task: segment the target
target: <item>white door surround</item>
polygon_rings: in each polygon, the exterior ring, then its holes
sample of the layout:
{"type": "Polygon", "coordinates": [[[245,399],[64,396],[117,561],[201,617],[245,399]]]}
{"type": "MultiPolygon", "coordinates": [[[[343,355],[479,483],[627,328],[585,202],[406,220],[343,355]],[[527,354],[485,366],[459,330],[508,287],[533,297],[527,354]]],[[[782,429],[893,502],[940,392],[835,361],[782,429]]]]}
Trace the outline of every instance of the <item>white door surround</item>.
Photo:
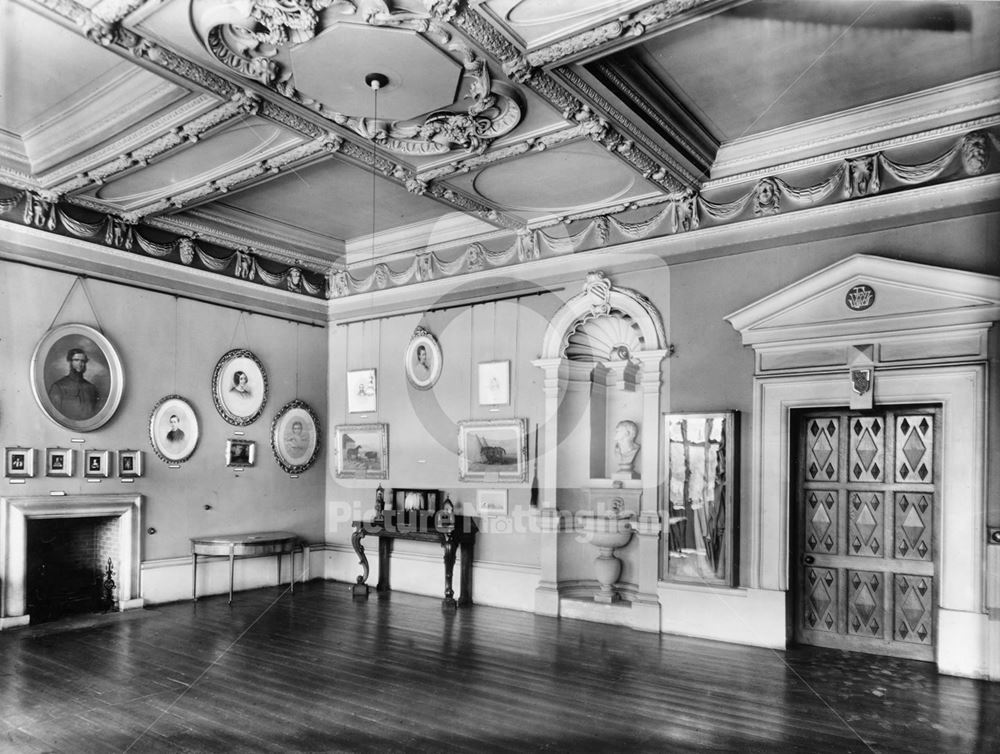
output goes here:
{"type": "Polygon", "coordinates": [[[790,413],[797,408],[849,407],[863,397],[876,405],[939,404],[942,411],[940,508],[935,524],[940,536],[937,665],[941,672],[974,677],[997,676],[998,668],[990,668],[991,633],[1000,629],[988,620],[984,598],[987,574],[986,535],[987,330],[1000,316],[1000,278],[863,255],[854,255],[726,317],[755,351],[751,488],[748,514],[744,520],[751,532],[742,583],[748,588],[788,593],[790,581],[791,437],[790,413]],[[868,372],[869,386],[852,381],[852,369],[868,372]]]}
{"type": "Polygon", "coordinates": [[[118,545],[121,564],[116,575],[120,610],[143,607],[140,585],[141,508],[143,499],[141,495],[119,494],[85,495],[6,497],[0,499],[0,589],[0,630],[28,624],[30,617],[26,612],[27,519],[43,518],[114,517],[119,518],[118,545]]]}

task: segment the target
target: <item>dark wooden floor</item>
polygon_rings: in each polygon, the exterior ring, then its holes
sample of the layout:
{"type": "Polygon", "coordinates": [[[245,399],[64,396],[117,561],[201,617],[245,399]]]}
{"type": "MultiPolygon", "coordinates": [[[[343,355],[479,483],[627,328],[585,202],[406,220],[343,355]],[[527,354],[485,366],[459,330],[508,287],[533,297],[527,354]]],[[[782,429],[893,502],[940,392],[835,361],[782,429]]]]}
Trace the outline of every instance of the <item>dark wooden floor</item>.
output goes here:
{"type": "Polygon", "coordinates": [[[80,618],[0,633],[0,752],[39,752],[464,751],[847,752],[1000,752],[1000,684],[938,676],[929,664],[810,649],[780,652],[665,636],[480,606],[443,614],[436,599],[398,593],[355,603],[343,583],[311,582],[291,596],[277,589],[239,593],[231,609],[220,596],[121,614],[80,618]]]}

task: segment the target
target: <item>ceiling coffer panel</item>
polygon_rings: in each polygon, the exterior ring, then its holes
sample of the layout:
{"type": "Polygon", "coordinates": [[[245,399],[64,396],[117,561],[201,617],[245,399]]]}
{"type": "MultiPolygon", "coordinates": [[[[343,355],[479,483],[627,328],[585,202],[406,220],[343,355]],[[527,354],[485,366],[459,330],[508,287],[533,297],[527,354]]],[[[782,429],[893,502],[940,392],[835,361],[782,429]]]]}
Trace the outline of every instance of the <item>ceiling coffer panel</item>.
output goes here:
{"type": "Polygon", "coordinates": [[[192,0],[191,19],[201,41],[218,62],[242,77],[262,84],[278,94],[398,154],[423,155],[445,154],[454,150],[484,151],[492,141],[512,131],[522,119],[522,105],[513,88],[494,81],[486,62],[443,23],[451,15],[437,16],[418,3],[414,9],[391,10],[388,4],[338,2],[221,4],[213,0],[192,0]],[[379,93],[380,118],[373,120],[371,90],[365,78],[370,73],[382,73],[389,82],[379,93]]]}

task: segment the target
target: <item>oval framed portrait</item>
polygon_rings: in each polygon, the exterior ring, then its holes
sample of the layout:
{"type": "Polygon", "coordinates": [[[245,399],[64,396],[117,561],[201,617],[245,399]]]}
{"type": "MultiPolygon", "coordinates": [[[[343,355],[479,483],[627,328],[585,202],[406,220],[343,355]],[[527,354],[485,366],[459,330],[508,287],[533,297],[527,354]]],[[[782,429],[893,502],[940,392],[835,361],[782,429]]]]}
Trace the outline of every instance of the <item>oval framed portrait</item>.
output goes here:
{"type": "Polygon", "coordinates": [[[232,349],[219,360],[214,370],[212,379],[214,404],[220,415],[229,423],[236,426],[243,426],[251,424],[261,415],[268,398],[268,382],[266,373],[261,362],[254,353],[245,349],[232,349]]]}
{"type": "Polygon", "coordinates": [[[151,413],[149,424],[149,436],[153,449],[162,460],[169,463],[180,463],[189,459],[197,447],[200,435],[199,425],[197,415],[192,405],[179,395],[167,395],[156,403],[151,413]]]}
{"type": "Polygon", "coordinates": [[[30,364],[30,379],[35,400],[44,413],[54,422],[65,429],[83,432],[93,431],[107,423],[117,410],[123,394],[124,382],[122,363],[116,350],[107,337],[93,327],[79,324],[64,324],[48,330],[36,345],[30,364]]]}
{"type": "Polygon", "coordinates": [[[440,346],[432,334],[422,327],[417,327],[407,347],[404,358],[404,369],[409,383],[415,388],[424,390],[429,389],[435,384],[441,373],[443,362],[443,358],[440,346]]]}
{"type": "Polygon", "coordinates": [[[271,445],[276,461],[283,470],[291,475],[303,472],[312,466],[319,454],[321,439],[321,431],[318,417],[311,407],[303,401],[296,399],[284,405],[273,420],[271,428],[271,445]]]}

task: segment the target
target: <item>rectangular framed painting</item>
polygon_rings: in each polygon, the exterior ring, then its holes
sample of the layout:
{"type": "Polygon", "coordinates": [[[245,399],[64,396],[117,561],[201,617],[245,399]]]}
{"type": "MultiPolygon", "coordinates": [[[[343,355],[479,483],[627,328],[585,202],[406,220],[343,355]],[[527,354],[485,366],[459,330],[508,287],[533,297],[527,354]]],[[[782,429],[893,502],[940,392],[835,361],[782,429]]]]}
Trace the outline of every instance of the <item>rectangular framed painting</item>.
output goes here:
{"type": "Polygon", "coordinates": [[[73,449],[69,448],[47,448],[45,459],[45,472],[47,477],[72,477],[74,473],[74,467],[75,453],[73,449]]]}
{"type": "Polygon", "coordinates": [[[118,476],[121,478],[137,478],[142,476],[143,472],[143,454],[141,450],[120,450],[117,455],[118,465],[118,476]]]}
{"type": "Polygon", "coordinates": [[[338,425],[335,429],[335,452],[336,456],[335,473],[338,478],[387,479],[389,459],[388,444],[388,424],[359,424],[357,425],[338,425]]]}
{"type": "Polygon", "coordinates": [[[110,451],[106,450],[85,449],[84,452],[84,476],[87,478],[106,478],[110,476],[110,451]]]}
{"type": "Polygon", "coordinates": [[[374,412],[377,407],[377,391],[376,372],[375,368],[347,371],[348,413],[367,413],[374,412]]]}
{"type": "Polygon", "coordinates": [[[227,439],[226,448],[226,467],[250,467],[254,466],[256,458],[256,442],[238,438],[227,439]]]}
{"type": "Polygon", "coordinates": [[[459,481],[525,482],[527,478],[527,419],[470,420],[459,422],[458,452],[459,456],[459,481]]]}
{"type": "Polygon", "coordinates": [[[736,570],[734,562],[735,512],[734,503],[737,484],[738,413],[731,412],[664,414],[665,467],[667,479],[666,511],[667,535],[664,549],[663,576],[666,580],[732,585],[736,570]]]}
{"type": "Polygon", "coordinates": [[[35,452],[33,448],[21,447],[5,447],[5,476],[9,478],[30,478],[34,477],[35,452]]]}
{"type": "Polygon", "coordinates": [[[476,491],[476,507],[477,511],[480,516],[508,516],[508,490],[504,489],[480,489],[476,491]]]}
{"type": "Polygon", "coordinates": [[[478,364],[478,386],[479,406],[491,406],[508,405],[510,401],[510,361],[498,361],[482,362],[478,364]]]}

